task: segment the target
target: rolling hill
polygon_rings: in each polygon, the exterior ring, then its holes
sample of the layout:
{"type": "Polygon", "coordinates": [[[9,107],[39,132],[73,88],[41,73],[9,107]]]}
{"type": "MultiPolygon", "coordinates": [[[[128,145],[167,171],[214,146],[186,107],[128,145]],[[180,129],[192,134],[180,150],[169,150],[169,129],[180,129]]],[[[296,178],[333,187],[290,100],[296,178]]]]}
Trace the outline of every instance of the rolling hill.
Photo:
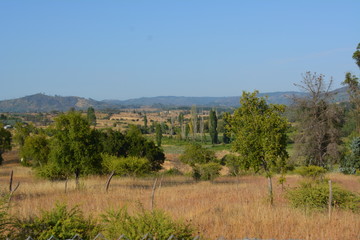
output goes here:
{"type": "MultiPolygon", "coordinates": [[[[58,96],[50,96],[40,93],[20,98],[0,101],[0,112],[39,112],[62,111],[67,111],[72,108],[79,110],[84,110],[89,107],[93,107],[96,109],[103,109],[110,108],[117,109],[129,107],[152,106],[159,107],[163,106],[168,107],[186,107],[194,105],[208,107],[239,107],[239,96],[227,97],[197,97],[169,96],[147,97],[125,100],[106,100],[100,101],[73,96],[68,97],[58,96]]],[[[267,96],[268,102],[270,103],[290,105],[292,102],[291,97],[294,96],[300,97],[305,95],[304,93],[296,92],[274,92],[270,93],[260,93],[259,96],[267,96]]],[[[336,93],[334,101],[339,102],[347,101],[349,99],[345,88],[341,88],[333,91],[336,93]]]]}

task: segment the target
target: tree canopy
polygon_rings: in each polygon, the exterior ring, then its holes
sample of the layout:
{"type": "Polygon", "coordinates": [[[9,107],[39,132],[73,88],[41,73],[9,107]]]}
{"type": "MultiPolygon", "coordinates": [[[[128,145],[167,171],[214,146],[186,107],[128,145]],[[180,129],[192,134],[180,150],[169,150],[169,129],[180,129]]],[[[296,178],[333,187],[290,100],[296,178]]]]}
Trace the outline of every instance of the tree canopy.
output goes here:
{"type": "Polygon", "coordinates": [[[266,99],[257,97],[258,91],[254,91],[253,93],[243,92],[240,102],[240,107],[234,111],[233,116],[227,116],[229,124],[228,127],[233,134],[233,149],[240,154],[239,160],[242,161],[241,166],[246,169],[252,168],[256,172],[261,169],[264,170],[269,180],[269,189],[270,201],[272,204],[272,184],[271,179],[272,171],[275,167],[285,168],[288,155],[286,150],[287,142],[287,135],[288,123],[286,119],[281,115],[284,111],[284,106],[280,105],[267,104],[266,99]]]}

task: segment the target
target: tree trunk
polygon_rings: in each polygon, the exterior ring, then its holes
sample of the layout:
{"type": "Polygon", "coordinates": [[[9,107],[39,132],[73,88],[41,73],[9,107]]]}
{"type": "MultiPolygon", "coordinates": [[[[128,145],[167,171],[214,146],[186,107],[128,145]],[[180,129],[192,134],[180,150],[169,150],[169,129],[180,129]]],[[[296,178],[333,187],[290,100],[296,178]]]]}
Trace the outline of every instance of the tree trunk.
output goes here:
{"type": "Polygon", "coordinates": [[[80,175],[80,171],[78,170],[79,169],[75,170],[75,177],[76,189],[79,190],[80,188],[80,184],[79,179],[80,175]]]}

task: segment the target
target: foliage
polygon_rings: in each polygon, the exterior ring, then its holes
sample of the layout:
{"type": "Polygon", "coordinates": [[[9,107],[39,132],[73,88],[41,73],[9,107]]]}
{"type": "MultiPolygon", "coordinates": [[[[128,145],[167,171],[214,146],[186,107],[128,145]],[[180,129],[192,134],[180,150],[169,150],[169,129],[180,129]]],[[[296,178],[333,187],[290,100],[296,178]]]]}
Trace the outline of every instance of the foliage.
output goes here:
{"type": "Polygon", "coordinates": [[[229,174],[233,176],[238,176],[240,172],[240,170],[244,168],[241,160],[239,156],[232,154],[227,154],[222,158],[221,162],[224,162],[225,164],[229,169],[229,174]]]}
{"type": "Polygon", "coordinates": [[[258,92],[256,91],[252,93],[244,92],[240,100],[241,107],[235,110],[234,115],[228,119],[230,124],[229,128],[232,132],[234,136],[233,149],[240,154],[244,169],[252,168],[257,172],[262,168],[269,174],[272,166],[277,165],[285,166],[285,162],[288,157],[287,150],[286,152],[288,121],[280,115],[284,111],[284,107],[280,105],[268,105],[265,99],[257,97],[258,92]]]}
{"type": "Polygon", "coordinates": [[[118,157],[122,156],[126,156],[128,148],[128,143],[125,138],[125,135],[118,131],[115,131],[109,128],[110,129],[106,129],[103,131],[99,132],[99,137],[101,145],[102,150],[101,151],[106,154],[113,155],[118,157]]]}
{"type": "Polygon", "coordinates": [[[176,168],[171,168],[161,173],[164,175],[167,176],[180,176],[184,174],[178,169],[176,168]]]}
{"type": "Polygon", "coordinates": [[[219,163],[213,162],[209,162],[207,163],[199,164],[195,164],[193,167],[193,171],[192,175],[195,180],[211,181],[213,180],[220,175],[220,171],[222,167],[219,163]]]}
{"type": "Polygon", "coordinates": [[[294,171],[303,177],[311,178],[313,180],[323,180],[324,176],[327,171],[325,168],[317,166],[312,165],[308,166],[301,166],[294,171]]]}
{"type": "Polygon", "coordinates": [[[105,214],[103,215],[104,229],[104,235],[109,239],[118,239],[123,233],[128,239],[137,240],[144,239],[142,238],[147,234],[155,239],[167,239],[173,235],[175,239],[193,239],[195,232],[189,225],[182,222],[176,221],[173,220],[162,211],[158,210],[152,211],[143,211],[135,215],[130,215],[125,207],[118,210],[110,210],[105,214]]]}
{"type": "Polygon", "coordinates": [[[98,135],[96,130],[90,128],[90,124],[86,118],[82,117],[80,113],[73,111],[63,114],[62,114],[55,119],[54,134],[51,143],[49,158],[50,166],[55,166],[63,172],[61,173],[68,176],[74,173],[77,179],[82,174],[86,175],[87,174],[99,173],[101,170],[101,158],[99,148],[98,135]]]}
{"type": "Polygon", "coordinates": [[[360,137],[356,137],[351,141],[350,148],[350,153],[344,157],[344,158],[340,163],[340,170],[342,173],[349,174],[355,174],[357,170],[360,170],[360,137]]]}
{"type": "Polygon", "coordinates": [[[232,143],[234,151],[240,153],[241,166],[246,170],[251,168],[256,172],[261,169],[265,171],[267,177],[269,182],[269,198],[271,205],[273,202],[272,179],[271,180],[272,171],[276,168],[285,170],[286,162],[288,155],[286,150],[287,140],[288,121],[281,115],[284,111],[284,106],[280,105],[267,104],[266,99],[257,97],[258,91],[251,93],[243,92],[240,102],[240,107],[236,109],[232,117],[228,115],[229,129],[233,134],[234,139],[232,143]]]}
{"type": "Polygon", "coordinates": [[[188,164],[193,167],[195,164],[202,164],[216,161],[216,159],[215,152],[209,149],[203,147],[199,144],[197,143],[193,143],[187,146],[186,147],[184,152],[180,157],[180,159],[183,163],[188,164]]]}
{"type": "Polygon", "coordinates": [[[30,134],[31,133],[35,131],[35,130],[34,126],[18,122],[15,124],[15,128],[14,141],[16,143],[20,146],[20,148],[24,145],[26,137],[28,137],[30,134]]]}
{"type": "Polygon", "coordinates": [[[355,52],[354,51],[352,58],[353,56],[353,58],[356,62],[356,63],[359,67],[360,69],[360,43],[359,43],[355,52]]]}
{"type": "Polygon", "coordinates": [[[162,128],[160,124],[158,123],[157,123],[155,128],[156,140],[157,146],[160,147],[162,142],[162,128]]]}
{"type": "Polygon", "coordinates": [[[82,212],[76,207],[70,209],[64,204],[56,204],[55,208],[49,211],[43,211],[40,217],[37,216],[33,218],[22,219],[18,219],[15,225],[17,230],[14,234],[14,239],[25,239],[30,236],[35,239],[46,240],[53,236],[60,239],[71,239],[76,233],[83,239],[93,239],[101,230],[99,226],[90,218],[85,218],[82,212]]]}
{"type": "Polygon", "coordinates": [[[47,138],[44,134],[41,134],[37,135],[31,135],[27,137],[26,137],[24,145],[20,150],[20,154],[22,158],[22,162],[30,163],[27,161],[31,160],[32,166],[37,167],[41,167],[45,164],[47,163],[50,150],[49,144],[49,140],[47,138]]]}
{"type": "Polygon", "coordinates": [[[150,162],[152,171],[157,171],[161,169],[165,159],[165,156],[162,150],[152,141],[148,140],[142,136],[141,131],[135,126],[130,126],[129,131],[125,134],[125,139],[128,144],[128,147],[126,152],[126,156],[133,156],[142,158],[143,157],[147,158],[150,162]]]}
{"type": "Polygon", "coordinates": [[[114,171],[116,175],[136,176],[140,176],[149,173],[151,168],[149,160],[145,158],[133,157],[134,156],[126,157],[119,157],[108,155],[103,155],[103,166],[105,171],[110,172],[114,171]]]}
{"type": "Polygon", "coordinates": [[[96,119],[95,111],[93,107],[89,107],[87,110],[87,120],[89,121],[90,125],[96,126],[96,122],[97,118],[96,119]]]}
{"type": "Polygon", "coordinates": [[[1,165],[3,161],[2,154],[3,153],[6,151],[11,150],[11,135],[10,131],[6,130],[0,122],[0,163],[1,165]]]}
{"type": "Polygon", "coordinates": [[[210,126],[209,133],[210,131],[211,140],[212,144],[216,144],[218,143],[218,139],[217,122],[218,121],[215,110],[211,110],[210,113],[210,126]]]}
{"type": "MultiPolygon", "coordinates": [[[[306,182],[302,182],[299,187],[288,190],[286,196],[290,202],[292,206],[297,208],[316,209],[326,209],[328,205],[329,197],[329,187],[326,182],[316,183],[306,182]]],[[[338,186],[333,185],[332,190],[333,197],[332,198],[332,206],[342,209],[346,209],[357,212],[360,210],[360,198],[358,195],[351,192],[343,189],[338,186]]]]}

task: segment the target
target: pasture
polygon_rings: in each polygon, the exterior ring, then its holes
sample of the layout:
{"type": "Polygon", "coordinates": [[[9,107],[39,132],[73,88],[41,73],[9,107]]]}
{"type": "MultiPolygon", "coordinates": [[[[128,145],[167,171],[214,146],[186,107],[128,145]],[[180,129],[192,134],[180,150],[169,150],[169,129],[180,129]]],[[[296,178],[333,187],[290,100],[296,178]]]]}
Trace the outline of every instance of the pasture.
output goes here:
{"type": "MultiPolygon", "coordinates": [[[[330,220],[326,212],[320,211],[311,212],[292,208],[284,197],[287,188],[296,186],[301,177],[294,175],[288,175],[284,190],[277,182],[277,178],[274,179],[275,206],[270,207],[266,201],[267,191],[267,180],[262,176],[251,176],[231,177],[223,176],[212,182],[194,182],[190,177],[182,176],[169,176],[158,179],[154,199],[154,207],[163,210],[174,218],[183,220],[192,224],[204,238],[213,239],[223,236],[228,239],[251,238],[274,239],[360,239],[360,221],[359,214],[348,211],[335,209],[330,220]]],[[[139,178],[123,178],[117,177],[112,180],[109,191],[105,193],[105,184],[108,176],[82,178],[81,190],[75,190],[75,184],[73,180],[69,180],[67,192],[65,194],[65,182],[53,182],[36,178],[30,168],[26,168],[19,165],[16,150],[4,154],[5,161],[0,170],[0,185],[2,190],[8,191],[9,173],[14,169],[14,183],[20,182],[20,186],[13,196],[10,209],[11,213],[20,217],[32,216],[38,214],[45,209],[50,209],[58,202],[65,202],[70,206],[79,205],[84,212],[97,218],[108,209],[127,206],[130,212],[140,211],[142,207],[150,210],[152,190],[155,177],[139,178]]],[[[356,176],[347,176],[340,174],[329,174],[327,177],[347,189],[360,193],[360,178],[356,176]]],[[[177,156],[174,152],[169,158],[173,161],[165,163],[171,167],[177,160],[177,156]]]]}

